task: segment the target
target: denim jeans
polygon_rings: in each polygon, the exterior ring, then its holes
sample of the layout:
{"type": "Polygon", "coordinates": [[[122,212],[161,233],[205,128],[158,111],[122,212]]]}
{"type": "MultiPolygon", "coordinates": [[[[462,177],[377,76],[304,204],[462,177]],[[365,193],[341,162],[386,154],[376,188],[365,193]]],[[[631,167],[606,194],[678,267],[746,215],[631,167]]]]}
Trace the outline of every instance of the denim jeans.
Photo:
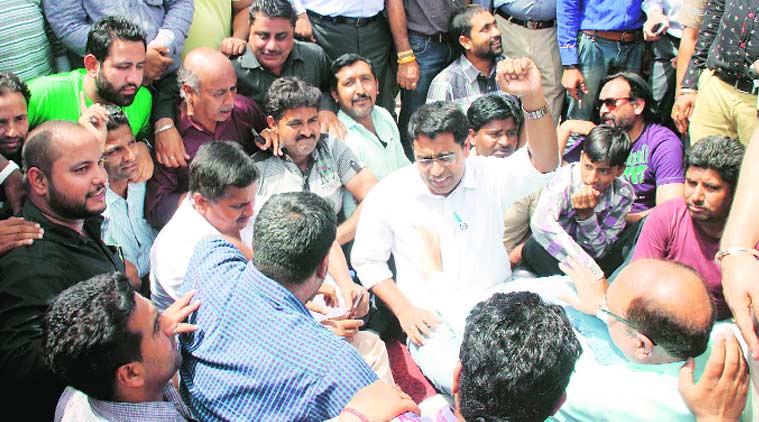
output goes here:
{"type": "Polygon", "coordinates": [[[427,91],[434,77],[452,62],[457,52],[451,43],[440,43],[417,36],[409,34],[408,38],[419,68],[420,74],[416,89],[412,91],[401,89],[401,107],[398,124],[401,138],[406,153],[413,162],[413,155],[411,149],[411,140],[407,134],[408,121],[415,110],[426,102],[427,91]]]}
{"type": "Polygon", "coordinates": [[[644,45],[642,41],[631,43],[623,43],[604,39],[581,33],[578,45],[578,67],[584,78],[588,92],[582,96],[582,107],[567,93],[568,106],[567,119],[592,120],[598,112],[594,108],[594,103],[598,97],[601,88],[600,84],[602,79],[608,75],[620,71],[630,71],[640,73],[644,45]]]}
{"type": "Polygon", "coordinates": [[[668,36],[663,36],[659,39],[651,43],[651,47],[653,58],[649,83],[653,92],[654,105],[659,112],[662,119],[662,124],[673,128],[673,123],[671,117],[671,113],[674,102],[674,98],[676,78],[676,69],[672,63],[672,59],[678,55],[679,39],[668,36]]]}

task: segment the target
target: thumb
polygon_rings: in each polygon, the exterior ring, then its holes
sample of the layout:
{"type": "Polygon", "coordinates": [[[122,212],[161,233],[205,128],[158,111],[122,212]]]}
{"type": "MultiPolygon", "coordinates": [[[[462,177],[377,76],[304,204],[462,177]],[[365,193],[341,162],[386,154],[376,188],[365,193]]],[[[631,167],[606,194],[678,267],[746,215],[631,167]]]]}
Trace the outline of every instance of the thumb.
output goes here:
{"type": "Polygon", "coordinates": [[[693,358],[689,358],[681,368],[680,367],[678,378],[678,389],[682,392],[694,386],[694,372],[695,362],[693,358]]]}
{"type": "Polygon", "coordinates": [[[79,109],[80,115],[82,115],[86,112],[87,108],[86,104],[85,95],[83,91],[79,93],[79,109]]]}

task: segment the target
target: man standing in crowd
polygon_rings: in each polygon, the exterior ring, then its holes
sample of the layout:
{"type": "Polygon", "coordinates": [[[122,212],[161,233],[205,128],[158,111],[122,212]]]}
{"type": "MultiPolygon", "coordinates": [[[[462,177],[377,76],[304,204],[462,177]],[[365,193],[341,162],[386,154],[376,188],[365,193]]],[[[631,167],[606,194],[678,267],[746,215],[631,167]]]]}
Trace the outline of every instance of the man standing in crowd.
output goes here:
{"type": "MultiPolygon", "coordinates": [[[[101,241],[102,212],[106,206],[106,190],[107,174],[101,165],[103,149],[101,142],[87,129],[76,123],[64,121],[50,121],[42,124],[28,136],[22,152],[28,193],[21,216],[28,221],[37,223],[44,231],[44,236],[30,245],[13,249],[0,258],[0,315],[0,334],[5,340],[0,347],[0,373],[2,377],[2,393],[9,403],[27,403],[30,397],[35,397],[35,406],[25,408],[25,416],[31,420],[51,420],[56,402],[64,386],[43,364],[41,346],[42,320],[49,301],[62,291],[78,282],[102,273],[124,270],[124,262],[101,241]]],[[[105,125],[104,119],[98,125],[105,125]]]]}
{"type": "Polygon", "coordinates": [[[614,69],[620,71],[640,72],[642,57],[644,48],[642,28],[644,21],[641,0],[622,2],[602,0],[557,0],[558,40],[563,71],[561,81],[569,96],[568,119],[591,120],[594,102],[598,97],[603,79],[614,69]]]}
{"type": "Polygon", "coordinates": [[[467,110],[472,101],[483,95],[500,92],[496,79],[496,64],[504,58],[501,35],[494,18],[487,10],[478,5],[470,5],[453,15],[450,26],[450,34],[453,40],[458,43],[463,51],[462,55],[437,75],[432,81],[427,94],[427,102],[440,101],[452,101],[460,105],[463,111],[467,110]]]}

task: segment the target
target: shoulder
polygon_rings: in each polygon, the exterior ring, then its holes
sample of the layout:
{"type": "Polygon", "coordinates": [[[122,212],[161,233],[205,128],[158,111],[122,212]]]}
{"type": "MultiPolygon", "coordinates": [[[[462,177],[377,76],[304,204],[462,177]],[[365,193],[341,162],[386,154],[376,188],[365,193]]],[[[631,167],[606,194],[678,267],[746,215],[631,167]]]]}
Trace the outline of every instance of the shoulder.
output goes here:
{"type": "Polygon", "coordinates": [[[323,48],[316,43],[306,42],[295,40],[294,44],[294,48],[303,56],[303,59],[307,61],[312,59],[327,60],[327,56],[323,48]]]}
{"type": "Polygon", "coordinates": [[[76,70],[74,71],[49,75],[36,78],[28,83],[28,87],[32,93],[42,93],[64,89],[70,89],[73,91],[75,84],[82,78],[83,73],[76,70]]]}
{"type": "Polygon", "coordinates": [[[679,137],[670,129],[657,123],[650,123],[643,133],[646,136],[645,143],[655,148],[656,146],[665,145],[673,147],[682,150],[682,143],[679,137]]]}

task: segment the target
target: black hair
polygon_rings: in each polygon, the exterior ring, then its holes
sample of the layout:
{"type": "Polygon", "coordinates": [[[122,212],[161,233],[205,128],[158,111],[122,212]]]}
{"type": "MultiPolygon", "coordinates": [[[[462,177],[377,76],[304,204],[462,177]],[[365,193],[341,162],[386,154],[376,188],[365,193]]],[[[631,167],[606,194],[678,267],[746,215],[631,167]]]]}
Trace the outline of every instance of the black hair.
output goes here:
{"type": "Polygon", "coordinates": [[[575,335],[570,322],[561,306],[544,302],[537,294],[530,292],[515,292],[507,294],[498,293],[475,307],[467,318],[465,331],[459,355],[462,367],[460,378],[459,400],[461,413],[467,421],[491,421],[534,422],[546,420],[560,403],[582,349],[575,335]]]}
{"type": "Polygon", "coordinates": [[[249,9],[250,23],[252,26],[258,13],[269,18],[281,18],[289,20],[294,29],[297,19],[297,15],[290,1],[286,0],[254,0],[249,9]]]}
{"type": "Polygon", "coordinates": [[[272,82],[267,92],[264,105],[266,113],[271,116],[278,122],[286,110],[302,107],[313,107],[318,109],[321,98],[321,91],[316,87],[307,82],[295,77],[281,77],[272,82]]]}
{"type": "Polygon", "coordinates": [[[618,166],[624,166],[632,148],[632,143],[626,131],[606,124],[602,124],[595,127],[590,131],[583,142],[583,152],[592,162],[596,163],[608,160],[610,167],[618,166]]]}
{"type": "Polygon", "coordinates": [[[252,262],[259,271],[268,277],[287,286],[296,286],[301,284],[313,274],[329,251],[336,237],[336,218],[334,209],[328,201],[315,194],[308,192],[291,192],[272,196],[261,209],[254,222],[253,253],[252,262]]]}
{"type": "Polygon", "coordinates": [[[467,116],[471,128],[476,132],[493,120],[502,120],[512,118],[516,126],[517,130],[521,132],[524,120],[524,117],[520,107],[515,101],[506,95],[498,94],[491,94],[482,96],[473,101],[467,111],[467,116]]]}
{"type": "Polygon", "coordinates": [[[634,101],[641,98],[645,102],[643,116],[645,122],[661,123],[660,111],[656,109],[652,91],[646,80],[636,73],[624,71],[612,74],[604,78],[601,82],[600,86],[602,87],[612,80],[620,78],[625,80],[630,87],[630,101],[634,101]]]}
{"type": "Polygon", "coordinates": [[[332,90],[336,90],[338,81],[337,78],[337,74],[343,67],[350,66],[357,62],[362,61],[368,64],[375,79],[377,79],[377,73],[373,63],[368,59],[360,55],[353,53],[347,53],[340,56],[332,63],[331,70],[330,86],[332,90]]]}
{"type": "Polygon", "coordinates": [[[120,107],[115,105],[107,104],[102,104],[109,114],[108,119],[106,123],[107,131],[111,131],[125,125],[129,126],[130,124],[128,119],[126,115],[120,107]]]}
{"type": "Polygon", "coordinates": [[[699,140],[691,146],[685,158],[685,166],[686,170],[690,167],[695,167],[703,169],[711,169],[717,172],[723,180],[729,184],[732,192],[737,184],[742,161],[745,153],[745,147],[741,142],[736,139],[720,135],[710,135],[699,140]]]}
{"type": "Polygon", "coordinates": [[[224,198],[227,192],[227,187],[232,186],[239,188],[246,188],[256,181],[258,177],[258,172],[251,157],[247,155],[240,144],[229,141],[212,141],[201,145],[190,165],[189,192],[197,192],[208,200],[214,202],[224,198]]]}
{"type": "Polygon", "coordinates": [[[112,43],[118,39],[126,41],[141,42],[144,47],[146,45],[145,36],[143,32],[138,25],[123,17],[117,16],[107,16],[94,23],[88,35],[86,47],[86,54],[92,54],[100,63],[108,57],[112,43]]]}
{"type": "Polygon", "coordinates": [[[44,363],[68,384],[90,396],[100,400],[114,401],[114,390],[116,371],[121,365],[142,360],[140,349],[142,334],[129,331],[128,324],[136,305],[133,288],[123,273],[108,273],[99,275],[78,283],[60,293],[50,305],[44,318],[42,341],[44,363]]]}
{"type": "Polygon", "coordinates": [[[453,14],[449,22],[449,35],[456,45],[459,45],[459,36],[471,37],[472,23],[472,18],[476,15],[483,12],[488,12],[485,8],[480,5],[474,4],[470,4],[456,11],[453,14]]]}
{"type": "Polygon", "coordinates": [[[30,100],[31,94],[26,83],[13,73],[7,72],[0,72],[0,96],[13,93],[18,93],[23,96],[28,106],[30,100]]]}
{"type": "Polygon", "coordinates": [[[21,152],[24,172],[26,174],[30,168],[35,167],[39,169],[46,175],[50,177],[53,164],[59,156],[56,149],[53,144],[55,139],[60,139],[60,132],[82,129],[83,127],[77,123],[69,121],[59,120],[50,120],[44,122],[30,133],[23,145],[21,152]]]}
{"type": "Polygon", "coordinates": [[[437,101],[420,106],[412,115],[408,124],[408,135],[410,139],[414,140],[420,135],[424,135],[430,138],[433,138],[442,133],[448,133],[452,134],[456,143],[462,146],[465,145],[468,134],[469,123],[466,116],[456,104],[449,102],[437,101]]]}

